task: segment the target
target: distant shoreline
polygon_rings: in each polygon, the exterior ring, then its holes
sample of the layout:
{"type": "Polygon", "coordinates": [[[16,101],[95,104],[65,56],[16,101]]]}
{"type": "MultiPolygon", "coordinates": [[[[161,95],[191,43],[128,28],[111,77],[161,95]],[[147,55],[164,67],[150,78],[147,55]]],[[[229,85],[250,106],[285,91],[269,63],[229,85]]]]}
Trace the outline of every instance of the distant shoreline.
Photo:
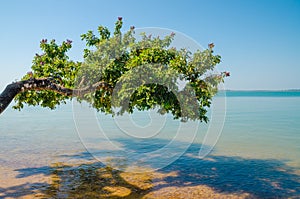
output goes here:
{"type": "Polygon", "coordinates": [[[222,96],[231,97],[300,97],[300,89],[292,89],[288,90],[219,90],[216,96],[218,97],[222,96]]]}
{"type": "Polygon", "coordinates": [[[239,90],[231,89],[227,89],[223,90],[218,90],[221,91],[237,92],[300,92],[300,89],[280,89],[282,90],[278,89],[279,90],[275,89],[277,90],[267,90],[261,89],[263,90],[256,89],[258,90],[252,89],[254,90],[247,90],[237,89],[239,90]]]}

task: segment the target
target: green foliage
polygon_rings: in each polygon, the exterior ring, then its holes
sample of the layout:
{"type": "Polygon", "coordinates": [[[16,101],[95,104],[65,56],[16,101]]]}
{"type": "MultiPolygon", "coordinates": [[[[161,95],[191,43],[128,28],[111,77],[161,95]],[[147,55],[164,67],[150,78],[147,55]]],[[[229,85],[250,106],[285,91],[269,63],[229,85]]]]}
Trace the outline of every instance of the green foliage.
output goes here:
{"type": "MultiPolygon", "coordinates": [[[[218,84],[222,82],[227,73],[215,74],[208,75],[221,60],[221,56],[213,54],[213,45],[211,44],[208,49],[192,53],[184,49],[177,50],[171,46],[175,33],[162,38],[156,37],[143,33],[140,39],[136,40],[134,26],[122,34],[122,18],[118,17],[113,34],[104,26],[98,26],[98,36],[90,31],[80,37],[85,41],[88,48],[84,50],[85,62],[79,63],[71,61],[66,54],[71,47],[71,41],[67,40],[58,46],[53,39],[49,44],[45,39],[41,41],[40,47],[44,53],[34,57],[32,66],[33,78],[52,78],[62,86],[73,89],[83,88],[99,82],[105,82],[115,89],[99,89],[80,97],[74,96],[80,101],[86,101],[99,111],[111,114],[122,114],[126,112],[132,113],[134,109],[146,110],[158,107],[161,114],[172,113],[175,118],[207,121],[206,112],[211,103],[212,98],[217,91],[218,84]],[[180,89],[179,82],[185,82],[185,87],[180,89]],[[116,112],[115,108],[119,108],[116,112]]],[[[51,91],[27,91],[20,94],[16,97],[17,104],[15,108],[22,108],[24,103],[53,108],[60,103],[71,98],[51,91]]],[[[29,74],[22,79],[30,79],[29,74]]]]}
{"type": "MultiPolygon", "coordinates": [[[[40,47],[42,51],[42,54],[36,54],[32,62],[32,72],[25,75],[21,80],[26,80],[32,78],[52,78],[54,82],[63,86],[67,88],[74,88],[74,84],[77,73],[80,67],[81,63],[71,61],[66,54],[68,50],[72,48],[72,41],[69,40],[65,41],[60,45],[56,44],[55,40],[52,40],[48,43],[46,39],[43,39],[40,43],[40,47]]],[[[35,106],[39,105],[53,109],[61,103],[66,103],[66,100],[71,98],[66,96],[52,91],[48,91],[44,90],[40,91],[31,90],[20,93],[16,96],[15,101],[17,102],[14,108],[19,109],[23,108],[24,103],[35,106]]]]}

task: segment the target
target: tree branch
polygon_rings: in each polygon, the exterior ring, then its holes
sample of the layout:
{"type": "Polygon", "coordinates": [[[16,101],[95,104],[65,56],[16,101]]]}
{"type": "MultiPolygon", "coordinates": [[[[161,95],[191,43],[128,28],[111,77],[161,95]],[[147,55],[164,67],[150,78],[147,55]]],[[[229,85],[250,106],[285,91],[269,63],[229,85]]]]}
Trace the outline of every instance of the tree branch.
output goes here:
{"type": "Polygon", "coordinates": [[[0,114],[4,111],[14,98],[16,95],[22,92],[32,90],[39,91],[44,90],[53,91],[60,94],[67,96],[81,97],[82,96],[88,93],[101,89],[108,90],[112,90],[112,87],[108,84],[104,82],[98,82],[92,85],[82,88],[78,89],[74,89],[66,88],[56,83],[55,83],[53,78],[45,78],[41,79],[32,79],[15,82],[8,85],[0,95],[0,114]]]}

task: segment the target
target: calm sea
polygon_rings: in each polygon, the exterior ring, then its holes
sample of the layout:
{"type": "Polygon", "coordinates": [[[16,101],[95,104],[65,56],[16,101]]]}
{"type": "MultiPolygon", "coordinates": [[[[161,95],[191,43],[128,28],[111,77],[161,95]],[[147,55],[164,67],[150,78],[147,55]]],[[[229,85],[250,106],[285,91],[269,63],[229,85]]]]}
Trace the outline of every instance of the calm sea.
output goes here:
{"type": "MultiPolygon", "coordinates": [[[[36,107],[27,107],[20,112],[8,108],[0,117],[0,191],[16,185],[24,177],[36,174],[47,173],[48,167],[51,163],[85,161],[85,154],[91,153],[97,158],[116,158],[129,159],[130,164],[143,158],[145,154],[155,156],[156,164],[150,165],[149,160],[144,159],[145,165],[156,167],[163,171],[180,171],[182,183],[187,182],[203,184],[214,187],[221,192],[247,192],[262,197],[271,197],[300,196],[300,92],[294,91],[226,91],[226,112],[224,126],[221,120],[215,123],[223,127],[220,132],[208,133],[209,124],[191,122],[181,128],[181,132],[177,131],[182,127],[179,121],[174,121],[170,115],[162,116],[147,112],[139,112],[130,117],[120,117],[116,120],[102,114],[96,114],[92,111],[85,112],[85,108],[75,110],[75,123],[74,119],[74,110],[71,103],[60,107],[53,111],[36,107]],[[198,154],[201,147],[211,149],[211,153],[203,158],[199,158],[198,154]],[[200,178],[191,177],[201,173],[205,177],[200,178]],[[217,142],[215,146],[203,146],[204,141],[207,145],[217,142]],[[176,140],[172,144],[168,145],[175,136],[176,140]],[[206,136],[211,136],[211,140],[205,141],[206,136]],[[157,149],[167,149],[167,150],[157,151],[157,149]],[[15,183],[10,186],[10,181],[15,183]],[[100,131],[106,133],[101,135],[100,131]]],[[[224,98],[222,93],[218,98],[224,98]]],[[[213,116],[210,110],[209,116],[213,116]]]]}

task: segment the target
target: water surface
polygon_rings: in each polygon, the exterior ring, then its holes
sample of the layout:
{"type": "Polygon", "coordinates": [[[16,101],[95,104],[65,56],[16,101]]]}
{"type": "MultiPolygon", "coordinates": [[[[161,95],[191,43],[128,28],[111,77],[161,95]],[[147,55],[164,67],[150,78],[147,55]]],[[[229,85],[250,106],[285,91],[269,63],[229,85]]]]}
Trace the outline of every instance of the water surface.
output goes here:
{"type": "MultiPolygon", "coordinates": [[[[178,157],[176,161],[157,171],[166,175],[176,171],[176,175],[166,177],[164,181],[169,187],[204,186],[210,187],[218,193],[245,193],[258,197],[275,197],[300,196],[300,92],[294,91],[227,91],[226,119],[222,133],[212,153],[203,159],[199,159],[198,154],[209,124],[200,124],[197,136],[182,156],[178,157]]],[[[49,183],[46,177],[53,174],[53,164],[60,162],[66,164],[82,164],[93,161],[95,165],[95,160],[87,151],[85,146],[76,130],[71,103],[70,103],[53,111],[36,107],[27,107],[20,112],[8,108],[0,117],[0,192],[2,197],[15,196],[22,193],[30,192],[35,189],[30,187],[46,187],[49,183]],[[41,180],[44,176],[45,180],[41,180]]],[[[98,122],[114,142],[123,150],[141,154],[153,151],[166,146],[172,139],[180,123],[173,120],[171,116],[152,115],[152,120],[163,121],[164,126],[160,129],[157,121],[157,129],[158,133],[148,138],[140,139],[117,133],[120,129],[110,117],[112,116],[96,115],[98,122]]],[[[98,151],[99,139],[92,133],[96,128],[87,124],[84,140],[95,145],[98,151]]],[[[151,123],[148,113],[135,113],[132,118],[136,124],[142,127],[151,123]]],[[[170,150],[175,153],[182,150],[181,146],[185,145],[191,132],[187,132],[186,136],[178,137],[176,142],[170,150]]],[[[107,157],[114,152],[108,148],[103,148],[105,144],[101,141],[102,153],[107,157]]],[[[163,190],[163,186],[158,184],[154,186],[156,190],[163,190]]],[[[156,157],[159,162],[163,162],[167,159],[163,157],[156,157]]],[[[134,135],[139,135],[140,132],[130,132],[134,135]]],[[[154,132],[147,131],[143,135],[154,132]]],[[[123,122],[121,117],[118,122],[123,122]]]]}

